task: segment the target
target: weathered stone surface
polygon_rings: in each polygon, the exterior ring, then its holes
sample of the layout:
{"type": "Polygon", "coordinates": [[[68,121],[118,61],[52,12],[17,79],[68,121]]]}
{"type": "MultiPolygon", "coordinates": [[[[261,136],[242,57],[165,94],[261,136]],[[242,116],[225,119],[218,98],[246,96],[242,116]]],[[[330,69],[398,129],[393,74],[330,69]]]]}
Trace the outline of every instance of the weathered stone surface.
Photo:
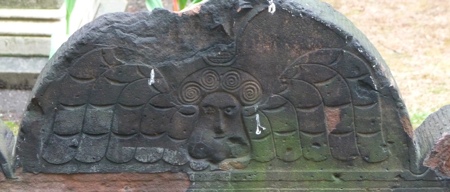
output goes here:
{"type": "Polygon", "coordinates": [[[436,112],[430,115],[424,122],[424,123],[415,130],[415,141],[417,148],[419,156],[417,157],[419,158],[418,163],[423,161],[425,166],[430,168],[436,171],[443,176],[450,179],[450,105],[446,105],[448,106],[443,107],[436,112]]]}
{"type": "Polygon", "coordinates": [[[83,27],[64,44],[46,66],[39,78],[22,124],[19,146],[19,155],[24,171],[41,173],[170,172],[187,172],[191,182],[190,189],[194,191],[208,188],[238,190],[392,190],[425,190],[444,191],[443,184],[432,171],[422,170],[416,161],[412,139],[412,129],[404,106],[388,68],[375,49],[352,24],[325,4],[313,0],[303,1],[276,1],[277,11],[273,14],[267,12],[267,1],[212,0],[182,13],[173,13],[163,10],[133,14],[121,13],[106,15],[83,27]]]}

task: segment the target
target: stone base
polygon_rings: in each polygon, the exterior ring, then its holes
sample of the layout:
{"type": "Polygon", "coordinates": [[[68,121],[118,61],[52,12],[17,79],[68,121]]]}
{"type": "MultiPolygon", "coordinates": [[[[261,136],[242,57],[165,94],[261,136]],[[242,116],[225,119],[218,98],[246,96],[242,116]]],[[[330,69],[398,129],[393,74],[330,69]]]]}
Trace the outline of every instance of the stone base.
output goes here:
{"type": "Polygon", "coordinates": [[[352,182],[344,182],[339,179],[332,181],[304,181],[300,182],[296,181],[244,181],[231,183],[222,181],[201,183],[203,182],[193,182],[189,180],[188,174],[180,173],[152,173],[154,174],[126,173],[84,174],[42,174],[24,173],[19,169],[15,174],[18,179],[7,179],[0,173],[0,191],[136,191],[165,192],[188,191],[192,192],[217,191],[272,191],[276,192],[293,191],[384,191],[438,192],[448,191],[444,181],[430,181],[426,182],[422,181],[385,181],[381,180],[377,181],[368,181],[364,180],[352,182]],[[366,187],[360,187],[360,185],[366,185],[366,187]],[[423,187],[416,187],[421,184],[423,187]]]}
{"type": "Polygon", "coordinates": [[[159,191],[168,191],[172,192],[179,191],[186,191],[189,187],[190,183],[186,174],[182,173],[169,173],[149,174],[127,173],[103,174],[43,174],[23,173],[20,171],[16,172],[17,179],[7,180],[0,173],[0,191],[159,191]]]}

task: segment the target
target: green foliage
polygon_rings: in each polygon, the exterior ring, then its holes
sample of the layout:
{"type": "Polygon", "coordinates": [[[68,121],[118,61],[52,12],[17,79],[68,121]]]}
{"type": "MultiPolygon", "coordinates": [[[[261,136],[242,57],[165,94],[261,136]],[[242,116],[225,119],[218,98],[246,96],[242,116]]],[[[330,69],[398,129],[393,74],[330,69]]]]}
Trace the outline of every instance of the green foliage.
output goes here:
{"type": "Polygon", "coordinates": [[[412,114],[411,117],[410,117],[413,128],[415,129],[423,123],[423,121],[431,114],[428,112],[419,111],[415,111],[410,114],[412,114]]]}
{"type": "Polygon", "coordinates": [[[11,121],[4,121],[4,124],[12,131],[14,135],[18,135],[19,128],[19,124],[15,122],[11,121]]]}
{"type": "MultiPolygon", "coordinates": [[[[178,0],[174,1],[174,11],[182,10],[191,4],[199,3],[203,1],[201,0],[178,0]]],[[[146,5],[148,10],[152,10],[156,8],[163,8],[162,0],[146,0],[146,5]]]]}
{"type": "Polygon", "coordinates": [[[179,10],[181,10],[185,8],[188,2],[188,0],[178,0],[179,10]]]}
{"type": "Polygon", "coordinates": [[[148,10],[152,10],[156,8],[161,8],[163,7],[162,0],[146,0],[146,6],[148,10]]]}
{"type": "Polygon", "coordinates": [[[76,0],[65,0],[66,6],[66,34],[68,35],[70,32],[70,28],[69,30],[70,24],[69,26],[70,22],[70,17],[76,2],[76,0]]]}

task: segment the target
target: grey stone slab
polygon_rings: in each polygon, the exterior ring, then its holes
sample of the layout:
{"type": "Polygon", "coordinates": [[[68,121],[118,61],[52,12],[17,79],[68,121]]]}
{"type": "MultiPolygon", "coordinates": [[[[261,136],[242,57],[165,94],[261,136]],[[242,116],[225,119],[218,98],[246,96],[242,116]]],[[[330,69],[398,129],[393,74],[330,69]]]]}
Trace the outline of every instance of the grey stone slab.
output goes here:
{"type": "MultiPolygon", "coordinates": [[[[31,90],[33,87],[41,70],[42,70],[49,58],[43,57],[0,57],[0,90],[31,90]]],[[[15,103],[18,98],[12,97],[3,97],[0,103],[0,107],[8,106],[9,102],[15,103]]],[[[24,99],[22,102],[26,102],[24,99]]],[[[7,110],[10,107],[6,107],[7,110]]],[[[24,109],[21,109],[20,112],[24,109]]]]}
{"type": "Polygon", "coordinates": [[[48,57],[50,50],[50,46],[51,42],[50,37],[44,37],[22,36],[0,36],[0,56],[41,56],[48,57]]]}
{"type": "Polygon", "coordinates": [[[0,35],[5,36],[11,35],[18,36],[40,36],[49,37],[57,30],[64,30],[66,25],[60,21],[44,21],[38,22],[31,20],[0,20],[0,35]]]}
{"type": "Polygon", "coordinates": [[[38,74],[43,68],[48,60],[48,58],[46,57],[0,57],[0,73],[27,73],[38,74]]]}
{"type": "Polygon", "coordinates": [[[13,9],[11,8],[34,9],[53,9],[60,8],[63,4],[64,0],[0,0],[0,8],[6,8],[13,9]]]}
{"type": "Polygon", "coordinates": [[[52,21],[64,19],[65,17],[66,12],[65,11],[65,7],[60,7],[62,8],[54,9],[4,9],[0,8],[0,20],[42,20],[40,21],[49,20],[54,20],[52,21]]]}

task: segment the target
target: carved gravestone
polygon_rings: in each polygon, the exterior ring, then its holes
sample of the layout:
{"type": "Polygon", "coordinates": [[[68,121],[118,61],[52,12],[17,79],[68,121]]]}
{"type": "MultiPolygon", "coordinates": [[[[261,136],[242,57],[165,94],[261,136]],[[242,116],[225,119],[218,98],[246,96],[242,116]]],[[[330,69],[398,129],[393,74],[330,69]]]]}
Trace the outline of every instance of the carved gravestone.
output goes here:
{"type": "Polygon", "coordinates": [[[416,157],[412,129],[404,106],[388,68],[378,53],[363,35],[349,21],[325,4],[314,0],[300,1],[275,1],[275,13],[269,14],[267,1],[212,0],[182,13],[172,13],[162,9],[134,14],[120,13],[106,15],[83,27],[64,44],[46,66],[40,76],[21,127],[18,152],[23,171],[37,173],[184,172],[189,175],[192,190],[208,188],[239,190],[378,190],[444,190],[444,183],[433,172],[423,167],[416,157]]]}

